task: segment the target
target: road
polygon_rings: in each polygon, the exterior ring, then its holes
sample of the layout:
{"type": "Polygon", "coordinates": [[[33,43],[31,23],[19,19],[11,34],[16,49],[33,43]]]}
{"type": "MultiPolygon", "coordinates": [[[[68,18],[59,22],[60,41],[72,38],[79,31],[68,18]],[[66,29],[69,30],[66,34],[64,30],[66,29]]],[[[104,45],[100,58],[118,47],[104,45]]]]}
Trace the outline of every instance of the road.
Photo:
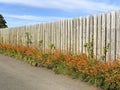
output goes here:
{"type": "Polygon", "coordinates": [[[22,61],[16,60],[6,56],[0,55],[0,90],[98,90],[98,89],[90,85],[79,81],[80,80],[75,80],[70,78],[67,76],[60,75],[56,75],[55,73],[50,70],[44,68],[34,67],[22,61]]]}

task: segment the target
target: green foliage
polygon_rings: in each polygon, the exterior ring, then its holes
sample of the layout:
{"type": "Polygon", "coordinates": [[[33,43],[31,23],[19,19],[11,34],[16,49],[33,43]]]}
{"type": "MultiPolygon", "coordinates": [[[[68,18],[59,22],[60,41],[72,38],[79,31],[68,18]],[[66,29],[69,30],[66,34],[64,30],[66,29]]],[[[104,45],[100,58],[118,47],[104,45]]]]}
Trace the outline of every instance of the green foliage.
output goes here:
{"type": "Polygon", "coordinates": [[[92,34],[92,40],[87,43],[84,44],[84,47],[88,48],[87,49],[88,54],[89,58],[93,58],[93,46],[94,38],[92,34]]]}
{"type": "Polygon", "coordinates": [[[54,44],[50,43],[52,44],[49,44],[50,51],[51,50],[56,48],[54,44]]]}
{"type": "MultiPolygon", "coordinates": [[[[92,40],[89,42],[84,44],[84,48],[85,46],[87,48],[88,56],[89,59],[93,59],[93,53],[94,55],[93,48],[94,50],[93,45],[94,41],[94,37],[93,36],[95,35],[92,35],[92,40]]],[[[109,48],[110,44],[109,43],[104,47],[103,48],[103,53],[100,57],[100,60],[104,60],[105,61],[106,54],[109,48]]]]}
{"type": "Polygon", "coordinates": [[[6,22],[3,16],[0,14],[0,28],[7,28],[8,26],[7,27],[6,22]]]}
{"type": "Polygon", "coordinates": [[[43,48],[42,49],[43,45],[43,40],[40,40],[39,43],[39,50],[42,50],[43,48]]]}
{"type": "Polygon", "coordinates": [[[103,48],[103,53],[100,58],[100,59],[105,61],[106,54],[109,48],[110,44],[109,43],[104,47],[103,48]]]}
{"type": "Polygon", "coordinates": [[[32,37],[27,31],[25,34],[26,41],[26,45],[29,46],[32,44],[32,37]]]}

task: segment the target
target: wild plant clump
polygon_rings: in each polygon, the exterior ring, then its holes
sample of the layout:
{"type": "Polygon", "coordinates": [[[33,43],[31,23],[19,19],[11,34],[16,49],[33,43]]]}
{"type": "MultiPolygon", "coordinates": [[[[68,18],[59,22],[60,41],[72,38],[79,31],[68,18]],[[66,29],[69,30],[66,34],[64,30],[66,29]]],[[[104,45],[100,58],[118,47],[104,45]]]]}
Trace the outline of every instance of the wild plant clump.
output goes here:
{"type": "Polygon", "coordinates": [[[23,60],[35,66],[40,66],[45,67],[51,69],[56,73],[59,74],[59,73],[66,74],[72,77],[72,78],[76,78],[86,82],[88,82],[94,85],[102,88],[108,90],[120,90],[120,62],[118,58],[118,60],[105,62],[98,61],[93,58],[87,58],[90,56],[86,56],[88,55],[82,53],[75,55],[68,52],[65,52],[63,53],[58,50],[54,48],[51,48],[54,50],[38,50],[38,49],[27,46],[23,46],[15,45],[14,46],[9,44],[0,44],[0,53],[5,55],[13,57],[19,59],[23,60]]]}

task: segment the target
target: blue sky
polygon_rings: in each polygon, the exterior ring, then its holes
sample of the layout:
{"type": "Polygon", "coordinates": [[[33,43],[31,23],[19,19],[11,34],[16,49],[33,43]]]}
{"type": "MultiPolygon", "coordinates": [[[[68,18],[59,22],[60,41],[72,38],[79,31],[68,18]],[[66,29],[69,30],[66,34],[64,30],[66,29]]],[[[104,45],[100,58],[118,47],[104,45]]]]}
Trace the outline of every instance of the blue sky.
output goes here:
{"type": "Polygon", "coordinates": [[[0,14],[2,14],[7,22],[7,24],[9,27],[20,26],[28,24],[31,24],[44,22],[58,20],[66,18],[70,18],[84,16],[88,15],[95,14],[112,11],[120,9],[120,0],[0,0],[0,14]]]}

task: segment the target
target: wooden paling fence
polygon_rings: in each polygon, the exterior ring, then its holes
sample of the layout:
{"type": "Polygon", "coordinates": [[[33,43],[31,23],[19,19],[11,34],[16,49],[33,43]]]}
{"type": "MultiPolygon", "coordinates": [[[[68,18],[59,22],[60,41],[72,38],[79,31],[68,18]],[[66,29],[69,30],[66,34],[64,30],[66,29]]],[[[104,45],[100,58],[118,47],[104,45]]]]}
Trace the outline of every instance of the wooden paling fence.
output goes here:
{"type": "Polygon", "coordinates": [[[32,45],[35,47],[39,47],[41,41],[43,41],[42,44],[42,48],[49,48],[49,45],[52,44],[58,49],[62,51],[66,50],[70,51],[74,53],[80,53],[78,52],[84,53],[88,53],[88,51],[86,47],[84,46],[86,43],[90,43],[93,38],[93,52],[97,59],[100,59],[101,56],[104,56],[104,59],[107,60],[115,60],[120,54],[120,11],[116,11],[114,12],[106,13],[102,14],[87,16],[70,19],[67,19],[53,22],[43,23],[33,25],[29,25],[17,27],[2,29],[0,29],[0,37],[1,43],[17,44],[19,45],[23,44],[23,46],[26,42],[26,36],[25,38],[26,32],[30,34],[31,36],[32,45]]]}

